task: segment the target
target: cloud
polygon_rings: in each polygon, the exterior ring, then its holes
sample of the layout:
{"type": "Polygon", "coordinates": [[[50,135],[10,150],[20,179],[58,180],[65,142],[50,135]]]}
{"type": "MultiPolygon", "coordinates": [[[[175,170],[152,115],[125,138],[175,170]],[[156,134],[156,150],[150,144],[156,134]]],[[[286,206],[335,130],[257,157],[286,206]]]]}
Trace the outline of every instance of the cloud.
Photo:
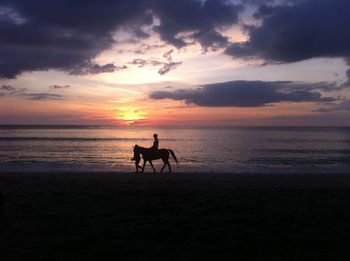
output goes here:
{"type": "Polygon", "coordinates": [[[72,86],[68,85],[52,85],[48,87],[51,89],[64,89],[69,88],[72,86]]]}
{"type": "MultiPolygon", "coordinates": [[[[46,93],[29,93],[27,89],[25,88],[17,88],[10,85],[4,85],[0,86],[0,97],[5,96],[16,96],[31,100],[61,100],[65,98],[62,95],[58,94],[46,93]]],[[[64,86],[53,85],[54,87],[52,87],[57,89],[57,87],[62,88],[67,88],[68,85],[64,86]]]]}
{"type": "Polygon", "coordinates": [[[165,44],[152,44],[152,45],[144,43],[143,44],[142,42],[140,46],[133,50],[129,50],[129,52],[132,52],[136,54],[144,54],[151,50],[152,50],[165,47],[167,45],[165,44]]]}
{"type": "Polygon", "coordinates": [[[341,103],[334,105],[330,107],[325,108],[321,108],[318,110],[316,111],[320,112],[324,112],[326,113],[328,112],[345,111],[350,111],[350,100],[343,100],[341,103]]]}
{"type": "Polygon", "coordinates": [[[63,96],[59,94],[45,93],[24,93],[20,95],[30,100],[42,101],[45,100],[62,100],[63,98],[63,96]]]}
{"type": "Polygon", "coordinates": [[[180,48],[187,45],[187,44],[184,38],[179,37],[180,33],[189,32],[188,38],[200,43],[205,49],[216,44],[221,35],[216,29],[235,24],[238,20],[238,14],[244,8],[240,5],[235,5],[228,1],[222,0],[191,1],[187,0],[179,0],[175,1],[171,0],[164,0],[160,1],[155,1],[151,8],[160,20],[160,25],[155,26],[155,30],[159,33],[162,39],[178,48],[180,48]]]}
{"type": "Polygon", "coordinates": [[[168,63],[164,63],[162,67],[158,70],[158,73],[161,75],[163,75],[169,72],[174,69],[179,65],[183,63],[181,62],[170,62],[168,63]]]}
{"type": "Polygon", "coordinates": [[[16,90],[13,86],[9,85],[2,85],[1,87],[0,85],[0,90],[3,91],[8,92],[12,92],[16,90]]]}
{"type": "Polygon", "coordinates": [[[214,46],[221,46],[225,37],[219,33],[220,28],[234,24],[238,21],[238,14],[243,7],[224,0],[208,0],[204,1],[192,0],[129,0],[107,1],[91,0],[88,4],[82,0],[71,1],[67,0],[53,0],[47,1],[35,0],[31,1],[11,0],[1,0],[0,5],[0,78],[14,78],[22,72],[53,69],[67,72],[71,74],[85,74],[107,72],[112,72],[123,68],[110,63],[99,65],[93,61],[101,52],[110,48],[115,44],[114,33],[119,29],[125,28],[132,32],[133,36],[138,40],[150,36],[142,30],[142,26],[153,27],[154,31],[158,32],[162,40],[179,48],[187,45],[185,39],[179,35],[189,33],[188,37],[201,44],[205,49],[214,46]],[[159,23],[154,23],[155,17],[159,23]]]}
{"type": "Polygon", "coordinates": [[[201,31],[194,34],[193,37],[199,41],[203,47],[203,51],[208,51],[208,49],[215,51],[228,45],[229,43],[229,39],[216,31],[216,30],[212,29],[211,30],[201,31]]]}
{"type": "Polygon", "coordinates": [[[138,65],[139,68],[141,68],[145,66],[147,64],[148,64],[147,60],[138,58],[137,59],[133,59],[130,63],[130,64],[137,65],[138,65]]]}
{"type": "Polygon", "coordinates": [[[76,1],[73,5],[69,0],[55,1],[34,1],[30,3],[25,1],[4,1],[0,4],[13,10],[26,20],[21,24],[17,24],[4,20],[0,20],[0,77],[12,78],[25,71],[56,69],[75,74],[97,73],[113,71],[118,68],[111,64],[101,65],[94,64],[93,60],[100,52],[111,47],[115,43],[112,32],[131,19],[129,15],[133,14],[134,19],[138,16],[142,17],[144,13],[140,1],[111,1],[105,5],[98,1],[89,1],[89,6],[83,1],[76,1]]]}
{"type": "Polygon", "coordinates": [[[11,95],[17,95],[23,93],[28,89],[24,88],[17,88],[10,85],[4,85],[0,86],[0,96],[11,95]]]}
{"type": "Polygon", "coordinates": [[[343,101],[337,106],[337,110],[345,110],[350,111],[350,100],[345,100],[343,101]]]}
{"type": "MultiPolygon", "coordinates": [[[[304,84],[302,85],[308,87],[304,90],[298,88],[301,84],[288,81],[265,82],[261,81],[232,81],[222,83],[208,84],[196,89],[183,89],[172,91],[157,91],[150,94],[150,99],[163,99],[182,100],[189,104],[193,104],[206,107],[259,107],[281,102],[332,102],[336,99],[329,97],[323,97],[318,90],[321,84],[304,84]]],[[[329,84],[330,89],[335,84],[329,84]]]]}
{"type": "Polygon", "coordinates": [[[348,26],[350,23],[350,1],[346,0],[328,1],[330,0],[309,0],[305,1],[291,1],[295,4],[273,6],[263,5],[256,12],[255,17],[261,19],[261,26],[246,26],[245,29],[249,36],[249,40],[242,43],[235,43],[231,45],[226,49],[225,53],[234,57],[249,58],[261,58],[268,62],[280,62],[287,63],[299,61],[317,57],[350,57],[350,32],[348,26]]]}
{"type": "Polygon", "coordinates": [[[166,60],[166,62],[159,61],[154,59],[147,60],[138,58],[137,59],[133,59],[129,64],[137,65],[140,68],[144,67],[145,65],[156,66],[163,66],[158,70],[158,74],[163,75],[169,72],[174,69],[176,69],[178,65],[182,64],[182,62],[177,62],[173,61],[172,55],[173,49],[171,49],[163,54],[163,58],[167,59],[166,60]]]}
{"type": "MultiPolygon", "coordinates": [[[[349,87],[350,85],[350,67],[346,72],[347,80],[344,84],[345,87],[349,87]]],[[[350,66],[350,57],[347,57],[345,60],[348,66],[350,66]]]]}
{"type": "Polygon", "coordinates": [[[163,57],[169,61],[167,62],[172,62],[173,61],[171,53],[172,54],[173,53],[173,49],[172,49],[168,51],[163,54],[163,57]]]}
{"type": "Polygon", "coordinates": [[[6,22],[11,23],[15,25],[20,25],[26,22],[26,19],[23,17],[17,12],[12,8],[0,6],[0,22],[6,22]]]}
{"type": "Polygon", "coordinates": [[[116,66],[113,64],[107,64],[100,66],[102,65],[94,64],[87,64],[89,65],[84,64],[83,65],[79,65],[75,66],[70,70],[69,69],[69,74],[78,75],[97,74],[111,72],[127,69],[127,67],[126,65],[120,66],[116,66]]]}

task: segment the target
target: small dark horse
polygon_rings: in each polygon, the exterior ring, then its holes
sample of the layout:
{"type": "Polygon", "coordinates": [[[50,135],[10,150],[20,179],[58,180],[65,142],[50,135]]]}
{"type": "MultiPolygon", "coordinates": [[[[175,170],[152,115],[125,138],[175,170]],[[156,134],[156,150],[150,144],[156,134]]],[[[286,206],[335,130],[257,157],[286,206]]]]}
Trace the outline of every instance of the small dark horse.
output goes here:
{"type": "Polygon", "coordinates": [[[168,165],[169,173],[171,172],[171,167],[169,161],[169,153],[171,154],[177,164],[179,163],[173,151],[169,149],[160,149],[155,152],[151,150],[148,148],[141,147],[137,145],[135,145],[133,150],[134,152],[134,156],[133,160],[135,160],[136,172],[138,173],[139,169],[142,169],[141,173],[143,173],[147,160],[150,164],[155,174],[157,172],[156,171],[153,165],[152,160],[162,159],[164,163],[164,165],[161,170],[161,174],[162,173],[166,165],[168,165]],[[142,155],[143,159],[143,167],[139,166],[140,159],[140,155],[142,155]]]}

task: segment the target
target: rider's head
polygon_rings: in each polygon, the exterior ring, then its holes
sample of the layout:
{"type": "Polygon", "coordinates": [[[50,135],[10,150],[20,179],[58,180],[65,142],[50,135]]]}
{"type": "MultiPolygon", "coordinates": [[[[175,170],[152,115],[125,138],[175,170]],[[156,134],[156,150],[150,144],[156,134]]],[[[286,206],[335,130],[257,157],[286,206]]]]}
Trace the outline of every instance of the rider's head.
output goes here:
{"type": "Polygon", "coordinates": [[[158,138],[158,134],[153,134],[153,136],[156,140],[158,138]]]}

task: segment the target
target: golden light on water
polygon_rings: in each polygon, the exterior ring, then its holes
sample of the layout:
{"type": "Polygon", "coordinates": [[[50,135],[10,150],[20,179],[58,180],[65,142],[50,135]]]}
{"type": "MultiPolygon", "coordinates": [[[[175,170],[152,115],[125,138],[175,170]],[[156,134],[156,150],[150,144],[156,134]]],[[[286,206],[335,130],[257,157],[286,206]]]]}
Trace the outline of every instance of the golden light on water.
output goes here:
{"type": "Polygon", "coordinates": [[[142,108],[128,107],[120,107],[117,109],[118,111],[116,118],[118,120],[120,120],[127,125],[131,125],[137,123],[138,123],[143,120],[147,119],[146,115],[147,116],[146,112],[142,111],[142,108]]]}

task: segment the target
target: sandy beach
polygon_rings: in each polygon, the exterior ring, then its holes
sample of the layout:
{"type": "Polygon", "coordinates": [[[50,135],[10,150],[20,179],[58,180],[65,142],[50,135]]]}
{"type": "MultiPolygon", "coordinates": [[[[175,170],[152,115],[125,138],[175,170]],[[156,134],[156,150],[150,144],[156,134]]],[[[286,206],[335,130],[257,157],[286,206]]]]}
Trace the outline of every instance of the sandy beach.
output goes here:
{"type": "Polygon", "coordinates": [[[350,256],[349,244],[350,240],[350,175],[336,174],[200,174],[170,174],[92,173],[0,173],[0,191],[4,198],[1,233],[0,252],[0,260],[151,260],[157,258],[168,260],[348,260],[350,256]]]}

